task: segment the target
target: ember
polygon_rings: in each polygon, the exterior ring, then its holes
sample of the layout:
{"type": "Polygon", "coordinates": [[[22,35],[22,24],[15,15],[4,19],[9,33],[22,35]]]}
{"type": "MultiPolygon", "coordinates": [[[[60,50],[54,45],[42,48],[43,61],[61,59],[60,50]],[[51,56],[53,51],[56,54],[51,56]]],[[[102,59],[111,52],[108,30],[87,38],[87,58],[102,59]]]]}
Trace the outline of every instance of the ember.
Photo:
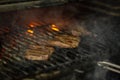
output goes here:
{"type": "Polygon", "coordinates": [[[29,25],[29,27],[33,28],[40,25],[41,24],[39,24],[35,22],[31,22],[29,25]]]}
{"type": "Polygon", "coordinates": [[[30,30],[27,30],[28,33],[33,34],[34,32],[35,31],[28,29],[30,30]]]}
{"type": "Polygon", "coordinates": [[[30,27],[36,27],[32,24],[30,24],[30,27]]]}
{"type": "Polygon", "coordinates": [[[52,30],[56,31],[60,31],[56,25],[52,24],[51,27],[52,30]]]}

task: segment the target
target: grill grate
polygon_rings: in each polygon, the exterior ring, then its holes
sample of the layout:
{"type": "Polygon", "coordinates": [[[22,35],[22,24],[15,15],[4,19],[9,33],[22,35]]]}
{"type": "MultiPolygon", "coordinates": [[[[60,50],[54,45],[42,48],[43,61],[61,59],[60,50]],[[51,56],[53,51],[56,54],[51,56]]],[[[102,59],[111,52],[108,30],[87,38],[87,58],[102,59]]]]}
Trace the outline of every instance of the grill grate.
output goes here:
{"type": "MultiPolygon", "coordinates": [[[[22,31],[21,29],[17,29],[21,31],[17,31],[16,29],[16,31],[8,33],[10,36],[8,36],[10,40],[15,40],[17,45],[14,47],[10,47],[10,41],[5,40],[7,41],[1,46],[5,49],[3,55],[1,59],[1,68],[0,74],[2,77],[0,79],[7,80],[12,80],[24,78],[27,76],[38,74],[46,73],[57,70],[58,71],[64,70],[66,68],[71,67],[72,64],[78,63],[85,62],[84,60],[90,58],[90,57],[93,58],[93,54],[91,57],[91,53],[93,53],[93,51],[89,51],[92,49],[88,49],[88,47],[92,47],[83,43],[85,42],[82,42],[80,47],[71,49],[65,48],[61,49],[59,48],[55,48],[55,52],[53,54],[49,59],[48,61],[32,61],[28,60],[23,57],[25,50],[29,46],[26,46],[26,45],[34,43],[38,43],[39,45],[38,40],[40,39],[31,39],[33,38],[27,35],[24,35],[24,32],[28,29],[23,28],[22,31]]],[[[106,47],[100,43],[96,43],[99,45],[95,45],[93,48],[95,49],[101,49],[102,51],[107,48],[106,47]]],[[[49,35],[45,34],[45,36],[40,36],[42,35],[35,34],[34,36],[38,38],[45,37],[49,35]]],[[[57,35],[58,33],[53,32],[57,35]]],[[[4,37],[3,39],[5,39],[4,37]]],[[[40,76],[42,76],[41,74],[40,76]]]]}
{"type": "MultiPolygon", "coordinates": [[[[41,35],[40,31],[34,31],[40,33],[35,33],[34,36],[30,36],[29,34],[25,34],[27,30],[27,28],[21,27],[16,26],[16,29],[9,30],[9,32],[5,32],[7,33],[2,37],[0,38],[5,42],[3,42],[1,51],[2,55],[1,62],[1,69],[0,73],[2,77],[1,78],[1,79],[6,80],[20,79],[26,76],[32,75],[35,74],[42,73],[55,70],[59,70],[68,66],[79,58],[76,57],[79,54],[75,52],[74,53],[74,48],[73,51],[68,49],[60,49],[56,48],[56,50],[53,54],[49,59],[48,61],[31,61],[24,58],[24,53],[27,48],[28,48],[28,44],[32,44],[36,43],[37,44],[41,44],[40,41],[42,41],[48,38],[52,38],[53,36],[53,35],[62,34],[58,32],[50,32],[52,34],[52,37],[46,33],[42,35],[41,35]],[[42,38],[43,40],[40,39],[42,38]],[[48,37],[49,36],[51,37],[48,37]],[[7,38],[9,39],[6,39],[7,38]]],[[[46,26],[41,26],[46,28],[43,28],[45,31],[47,28],[47,32],[49,32],[49,30],[46,26]]],[[[41,29],[36,29],[39,30],[41,29]]],[[[79,55],[78,57],[80,57],[79,55]]]]}

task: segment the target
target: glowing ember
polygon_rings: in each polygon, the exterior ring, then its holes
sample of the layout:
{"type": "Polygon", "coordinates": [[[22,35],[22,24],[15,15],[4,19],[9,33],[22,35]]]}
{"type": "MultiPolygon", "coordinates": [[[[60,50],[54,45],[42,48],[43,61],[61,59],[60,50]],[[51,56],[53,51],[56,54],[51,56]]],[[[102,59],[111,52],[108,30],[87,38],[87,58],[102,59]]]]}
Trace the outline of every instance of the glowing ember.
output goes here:
{"type": "Polygon", "coordinates": [[[51,27],[52,30],[56,31],[60,31],[56,25],[52,24],[51,27]]]}
{"type": "Polygon", "coordinates": [[[27,32],[33,34],[34,32],[34,31],[29,29],[28,31],[27,29],[27,32]]]}
{"type": "Polygon", "coordinates": [[[35,22],[31,22],[29,25],[29,27],[33,28],[39,25],[39,24],[35,22]]]}
{"type": "Polygon", "coordinates": [[[32,24],[30,24],[30,27],[36,27],[32,24]]]}

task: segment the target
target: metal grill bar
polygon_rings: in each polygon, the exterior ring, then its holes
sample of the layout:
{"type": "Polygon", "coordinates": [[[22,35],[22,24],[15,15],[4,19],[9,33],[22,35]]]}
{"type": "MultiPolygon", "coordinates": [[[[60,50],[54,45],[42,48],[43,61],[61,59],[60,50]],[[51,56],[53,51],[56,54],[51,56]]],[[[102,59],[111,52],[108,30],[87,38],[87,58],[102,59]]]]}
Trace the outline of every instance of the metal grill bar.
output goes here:
{"type": "MultiPolygon", "coordinates": [[[[90,46],[85,44],[81,44],[81,47],[73,49],[63,49],[55,48],[56,50],[53,54],[49,59],[48,61],[32,61],[25,59],[23,55],[24,55],[24,51],[29,47],[25,45],[31,44],[35,44],[34,43],[40,44],[37,42],[40,41],[40,38],[43,38],[44,41],[49,35],[46,33],[41,35],[41,33],[38,28],[35,32],[34,36],[31,37],[31,36],[25,34],[25,32],[28,30],[24,28],[21,29],[20,27],[19,31],[16,30],[11,32],[7,35],[9,39],[14,41],[15,39],[16,45],[17,46],[11,47],[11,42],[9,41],[3,42],[5,43],[1,46],[6,50],[2,51],[2,55],[3,54],[1,61],[2,64],[1,65],[2,68],[0,73],[3,77],[0,78],[5,79],[10,79],[8,80],[20,79],[26,76],[37,74],[45,73],[49,71],[53,71],[55,70],[62,71],[60,70],[66,68],[70,66],[74,63],[80,62],[87,57],[88,60],[88,57],[91,58],[91,55],[89,54],[94,53],[88,50],[90,49],[85,49],[90,47],[90,46]],[[87,47],[84,47],[85,46],[87,47]]],[[[100,43],[99,44],[97,43],[99,45],[94,45],[93,49],[99,49],[103,50],[105,46],[100,43]]],[[[62,34],[60,33],[55,32],[53,33],[49,32],[49,30],[47,31],[52,34],[51,35],[51,36],[59,34],[62,34]]],[[[44,30],[48,27],[42,29],[44,29],[44,30]]],[[[4,37],[3,39],[5,39],[4,37]]]]}

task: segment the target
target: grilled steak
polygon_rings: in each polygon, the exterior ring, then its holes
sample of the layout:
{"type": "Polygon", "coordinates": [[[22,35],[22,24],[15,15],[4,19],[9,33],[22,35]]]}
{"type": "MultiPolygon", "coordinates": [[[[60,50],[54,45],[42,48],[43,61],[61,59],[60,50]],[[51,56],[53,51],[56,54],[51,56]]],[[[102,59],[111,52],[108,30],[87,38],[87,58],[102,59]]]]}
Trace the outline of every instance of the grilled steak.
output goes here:
{"type": "Polygon", "coordinates": [[[49,43],[48,44],[52,46],[57,46],[63,48],[73,48],[77,47],[80,41],[79,37],[77,37],[70,35],[68,35],[64,34],[66,35],[61,35],[55,36],[55,39],[53,40],[48,41],[49,43]]]}
{"type": "Polygon", "coordinates": [[[30,60],[47,60],[52,53],[53,53],[54,49],[54,48],[46,46],[42,46],[38,45],[40,46],[36,45],[32,45],[34,46],[30,46],[29,50],[28,48],[25,54],[25,58],[29,59],[30,60]]]}

